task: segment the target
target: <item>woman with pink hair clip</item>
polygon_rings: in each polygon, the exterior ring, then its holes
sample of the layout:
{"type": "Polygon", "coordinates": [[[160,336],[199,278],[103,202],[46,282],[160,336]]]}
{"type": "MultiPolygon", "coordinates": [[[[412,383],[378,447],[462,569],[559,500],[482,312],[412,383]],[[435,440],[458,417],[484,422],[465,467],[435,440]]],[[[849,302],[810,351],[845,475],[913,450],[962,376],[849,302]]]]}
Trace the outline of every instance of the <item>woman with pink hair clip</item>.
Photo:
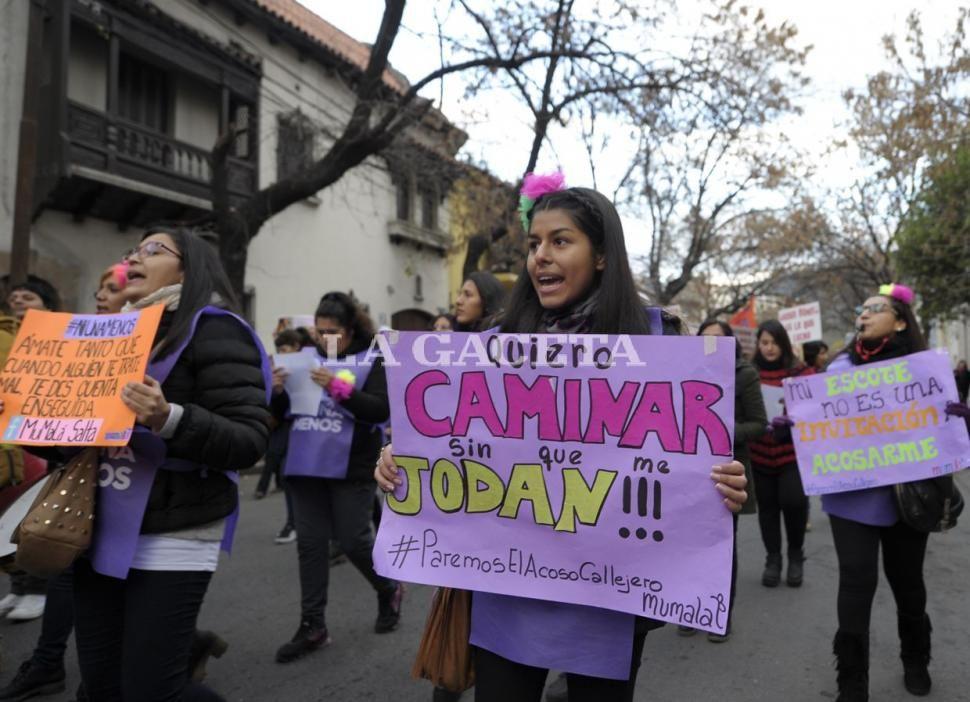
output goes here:
{"type": "MultiPolygon", "coordinates": [[[[526,175],[520,209],[528,244],[527,260],[511,294],[499,324],[501,333],[614,334],[680,334],[680,321],[656,308],[645,309],[640,301],[629,265],[621,221],[613,203],[600,192],[580,187],[566,187],[561,173],[547,176],[526,175]]],[[[472,598],[471,630],[476,702],[540,702],[549,669],[565,671],[568,699],[572,702],[632,702],[645,639],[648,631],[663,625],[659,622],[601,608],[474,591],[472,598]]],[[[737,513],[748,498],[743,464],[733,461],[713,467],[709,489],[720,497],[725,509],[737,513]]],[[[390,491],[403,482],[390,445],[384,447],[373,474],[382,490],[390,491]]]]}
{"type": "MultiPolygon", "coordinates": [[[[923,574],[923,565],[929,533],[911,527],[901,519],[891,485],[822,496],[823,510],[829,515],[839,566],[838,627],[833,646],[837,664],[838,702],[866,702],[868,698],[869,634],[872,603],[878,583],[879,550],[882,545],[884,571],[895,598],[905,687],[912,695],[923,696],[930,692],[931,680],[928,671],[932,628],[926,611],[927,595],[923,574]]],[[[912,308],[915,293],[903,284],[887,284],[857,308],[856,335],[846,351],[834,358],[827,371],[844,371],[856,366],[900,357],[926,350],[927,346],[912,308]]],[[[945,412],[963,416],[957,403],[949,403],[945,412]]]]}

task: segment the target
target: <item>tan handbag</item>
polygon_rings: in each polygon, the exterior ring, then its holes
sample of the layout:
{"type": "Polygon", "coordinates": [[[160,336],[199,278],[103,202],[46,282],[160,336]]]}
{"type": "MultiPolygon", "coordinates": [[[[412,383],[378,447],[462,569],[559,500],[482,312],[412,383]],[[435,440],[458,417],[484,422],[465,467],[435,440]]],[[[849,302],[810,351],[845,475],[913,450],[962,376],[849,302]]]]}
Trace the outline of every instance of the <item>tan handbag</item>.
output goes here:
{"type": "Polygon", "coordinates": [[[436,686],[455,692],[461,692],[474,685],[474,672],[470,645],[471,591],[440,587],[435,594],[428,616],[411,673],[412,677],[430,680],[436,686]]]}
{"type": "Polygon", "coordinates": [[[76,559],[88,549],[92,539],[100,448],[91,447],[84,449],[51,475],[11,538],[12,542],[18,544],[15,560],[19,568],[35,576],[48,577],[58,574],[72,565],[76,559]]]}

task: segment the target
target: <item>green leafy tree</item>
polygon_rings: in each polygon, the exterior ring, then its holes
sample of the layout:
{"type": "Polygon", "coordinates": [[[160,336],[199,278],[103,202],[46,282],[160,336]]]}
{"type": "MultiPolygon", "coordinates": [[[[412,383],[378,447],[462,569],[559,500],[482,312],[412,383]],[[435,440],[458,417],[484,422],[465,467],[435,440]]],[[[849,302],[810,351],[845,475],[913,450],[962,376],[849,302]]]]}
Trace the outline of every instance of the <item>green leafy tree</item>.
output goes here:
{"type": "Polygon", "coordinates": [[[850,307],[863,299],[877,285],[898,278],[896,255],[900,231],[912,208],[927,187],[927,177],[932,164],[941,163],[969,136],[970,102],[966,88],[970,70],[970,48],[967,41],[967,22],[970,17],[970,8],[959,9],[953,29],[936,40],[927,37],[917,10],[908,15],[906,33],[902,38],[891,35],[882,38],[889,68],[869,77],[864,89],[846,91],[843,96],[850,113],[849,140],[841,145],[857,156],[863,173],[848,193],[835,193],[836,204],[829,235],[819,242],[826,260],[833,262],[830,269],[853,291],[847,300],[850,307]]]}
{"type": "Polygon", "coordinates": [[[922,302],[921,315],[925,320],[948,319],[966,315],[970,306],[970,143],[964,142],[952,155],[929,169],[927,175],[927,185],[914,202],[897,235],[896,263],[906,279],[912,283],[920,294],[922,302]]]}

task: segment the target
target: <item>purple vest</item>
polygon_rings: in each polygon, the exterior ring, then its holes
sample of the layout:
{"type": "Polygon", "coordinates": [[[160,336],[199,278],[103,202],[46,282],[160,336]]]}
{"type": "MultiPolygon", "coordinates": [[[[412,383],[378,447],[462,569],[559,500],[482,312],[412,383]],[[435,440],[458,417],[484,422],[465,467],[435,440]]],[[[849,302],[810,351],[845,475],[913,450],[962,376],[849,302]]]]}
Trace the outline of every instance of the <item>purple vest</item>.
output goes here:
{"type": "MultiPolygon", "coordinates": [[[[895,502],[892,486],[878,486],[878,487],[848,492],[822,494],[822,510],[831,515],[873,526],[891,526],[899,520],[899,514],[895,502]]],[[[825,372],[846,370],[854,367],[847,353],[832,360],[825,372]]]]}
{"type": "MultiPolygon", "coordinates": [[[[470,643],[521,664],[595,677],[623,680],[630,678],[635,615],[588,606],[547,601],[476,591],[473,596],[470,643]]],[[[652,335],[662,335],[662,316],[659,308],[649,306],[646,310],[652,335]]]]}
{"type": "MultiPolygon", "coordinates": [[[[355,417],[324,391],[317,416],[293,415],[284,467],[284,475],[288,477],[297,476],[337,479],[344,479],[347,474],[351,447],[355,425],[355,417]]],[[[335,373],[344,369],[351,371],[355,377],[354,388],[361,391],[371,370],[371,364],[366,360],[370,351],[364,351],[357,355],[338,359],[319,358],[322,365],[335,373]]]]}
{"type": "MultiPolygon", "coordinates": [[[[206,471],[204,465],[180,459],[168,459],[165,441],[143,426],[136,426],[131,440],[126,447],[104,449],[99,467],[95,527],[89,554],[94,570],[108,576],[123,579],[127,577],[135,553],[148,500],[157,470],[206,471]]],[[[233,316],[249,331],[260,353],[268,403],[272,382],[272,373],[269,359],[256,335],[246,322],[230,312],[208,305],[197,313],[184,343],[161,361],[149,363],[147,373],[162,385],[193,337],[199,320],[203,314],[233,316]]],[[[238,504],[227,520],[222,542],[222,550],[230,551],[239,512],[238,504]]],[[[231,471],[226,474],[233,482],[238,482],[238,472],[231,471]]]]}

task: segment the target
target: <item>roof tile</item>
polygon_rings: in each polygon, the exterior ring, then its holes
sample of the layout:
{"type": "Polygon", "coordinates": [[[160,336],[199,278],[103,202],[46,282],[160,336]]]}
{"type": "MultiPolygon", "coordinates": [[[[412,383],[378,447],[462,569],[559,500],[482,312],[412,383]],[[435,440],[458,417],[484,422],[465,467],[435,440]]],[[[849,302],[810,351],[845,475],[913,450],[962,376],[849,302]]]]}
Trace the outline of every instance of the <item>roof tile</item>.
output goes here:
{"type": "MultiPolygon", "coordinates": [[[[258,6],[304,34],[311,39],[362,71],[366,69],[370,54],[369,47],[342,31],[295,0],[254,0],[258,6]]],[[[401,93],[405,92],[409,87],[390,71],[385,71],[383,79],[388,86],[401,93]]]]}

